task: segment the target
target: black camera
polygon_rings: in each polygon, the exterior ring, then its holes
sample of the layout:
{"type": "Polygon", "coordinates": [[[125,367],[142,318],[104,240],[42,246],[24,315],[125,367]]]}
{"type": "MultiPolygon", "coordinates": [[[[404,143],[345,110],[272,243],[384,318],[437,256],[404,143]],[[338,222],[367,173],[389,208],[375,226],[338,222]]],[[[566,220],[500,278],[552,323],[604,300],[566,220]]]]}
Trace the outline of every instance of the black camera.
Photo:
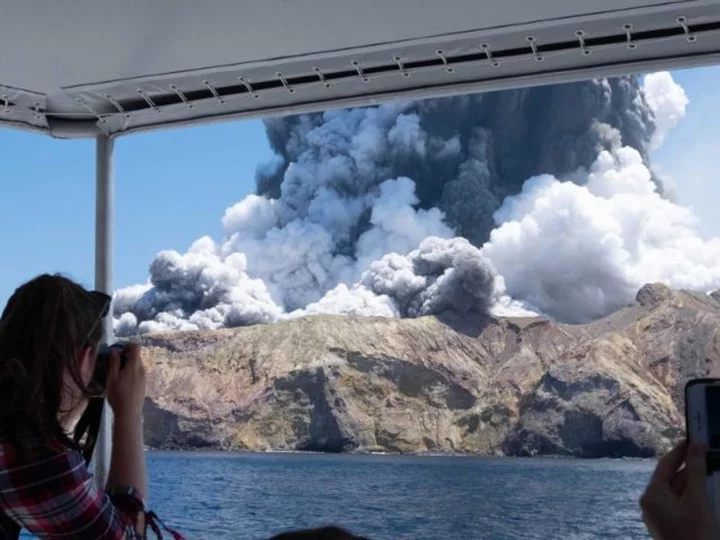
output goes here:
{"type": "Polygon", "coordinates": [[[126,352],[126,344],[122,343],[117,343],[107,346],[102,346],[99,351],[97,356],[95,369],[93,374],[92,383],[95,387],[103,391],[105,390],[109,371],[109,364],[112,352],[117,351],[120,358],[120,369],[124,368],[128,359],[126,352]]]}

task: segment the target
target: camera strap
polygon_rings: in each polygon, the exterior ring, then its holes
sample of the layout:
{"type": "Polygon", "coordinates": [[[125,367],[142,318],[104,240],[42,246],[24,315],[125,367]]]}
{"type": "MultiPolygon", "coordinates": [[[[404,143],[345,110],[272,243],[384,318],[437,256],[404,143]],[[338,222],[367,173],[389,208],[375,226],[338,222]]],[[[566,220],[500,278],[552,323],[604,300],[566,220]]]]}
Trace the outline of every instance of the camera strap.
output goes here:
{"type": "Polygon", "coordinates": [[[82,447],[81,453],[87,465],[90,464],[99,433],[105,401],[103,397],[94,397],[89,400],[88,406],[76,425],[73,434],[73,439],[75,443],[80,444],[84,436],[86,441],[82,447]]]}

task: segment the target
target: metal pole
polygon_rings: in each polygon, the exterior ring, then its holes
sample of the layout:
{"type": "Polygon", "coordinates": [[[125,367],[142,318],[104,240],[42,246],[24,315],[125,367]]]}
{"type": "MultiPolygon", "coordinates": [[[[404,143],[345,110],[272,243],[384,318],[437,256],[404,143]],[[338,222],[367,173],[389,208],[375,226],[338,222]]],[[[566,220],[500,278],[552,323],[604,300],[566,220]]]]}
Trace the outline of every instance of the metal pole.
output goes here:
{"type": "MultiPolygon", "coordinates": [[[[96,220],[95,243],[95,289],[112,295],[114,243],[113,245],[114,203],[113,153],[114,141],[108,137],[99,134],[96,138],[96,220]]],[[[111,453],[112,412],[106,402],[93,458],[95,466],[95,477],[97,486],[104,489],[108,475],[111,453]]],[[[113,341],[112,310],[103,323],[103,339],[106,344],[113,341]]]]}

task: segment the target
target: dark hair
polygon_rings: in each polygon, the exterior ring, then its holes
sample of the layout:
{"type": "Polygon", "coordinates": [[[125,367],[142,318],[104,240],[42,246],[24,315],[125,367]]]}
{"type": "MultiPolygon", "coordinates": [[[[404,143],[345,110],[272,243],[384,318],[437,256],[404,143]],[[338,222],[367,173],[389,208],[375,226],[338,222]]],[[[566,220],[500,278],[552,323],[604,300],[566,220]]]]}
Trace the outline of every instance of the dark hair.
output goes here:
{"type": "Polygon", "coordinates": [[[346,530],[335,526],[326,527],[288,532],[274,536],[269,540],[369,540],[365,538],[355,536],[346,530]]]}
{"type": "Polygon", "coordinates": [[[59,443],[73,448],[78,447],[64,431],[58,418],[63,394],[64,374],[68,373],[83,393],[89,397],[92,393],[82,380],[77,360],[80,352],[86,347],[97,348],[102,337],[101,320],[109,305],[109,297],[88,291],[76,283],[62,276],[44,274],[20,286],[9,300],[0,318],[0,435],[21,450],[52,449],[59,443]],[[27,434],[38,448],[28,448],[27,434]]]}

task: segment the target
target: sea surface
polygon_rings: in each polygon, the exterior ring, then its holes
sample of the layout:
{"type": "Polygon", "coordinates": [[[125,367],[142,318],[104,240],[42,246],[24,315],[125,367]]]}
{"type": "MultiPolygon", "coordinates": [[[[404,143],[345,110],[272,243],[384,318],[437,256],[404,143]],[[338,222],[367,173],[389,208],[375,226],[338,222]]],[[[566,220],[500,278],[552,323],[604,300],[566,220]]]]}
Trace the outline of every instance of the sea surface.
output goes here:
{"type": "Polygon", "coordinates": [[[334,523],[374,540],[487,539],[648,539],[640,519],[637,501],[653,469],[654,461],[529,459],[494,459],[463,457],[364,456],[305,454],[228,454],[148,452],[148,464],[151,481],[150,503],[162,519],[193,539],[264,539],[283,530],[334,523]]]}

